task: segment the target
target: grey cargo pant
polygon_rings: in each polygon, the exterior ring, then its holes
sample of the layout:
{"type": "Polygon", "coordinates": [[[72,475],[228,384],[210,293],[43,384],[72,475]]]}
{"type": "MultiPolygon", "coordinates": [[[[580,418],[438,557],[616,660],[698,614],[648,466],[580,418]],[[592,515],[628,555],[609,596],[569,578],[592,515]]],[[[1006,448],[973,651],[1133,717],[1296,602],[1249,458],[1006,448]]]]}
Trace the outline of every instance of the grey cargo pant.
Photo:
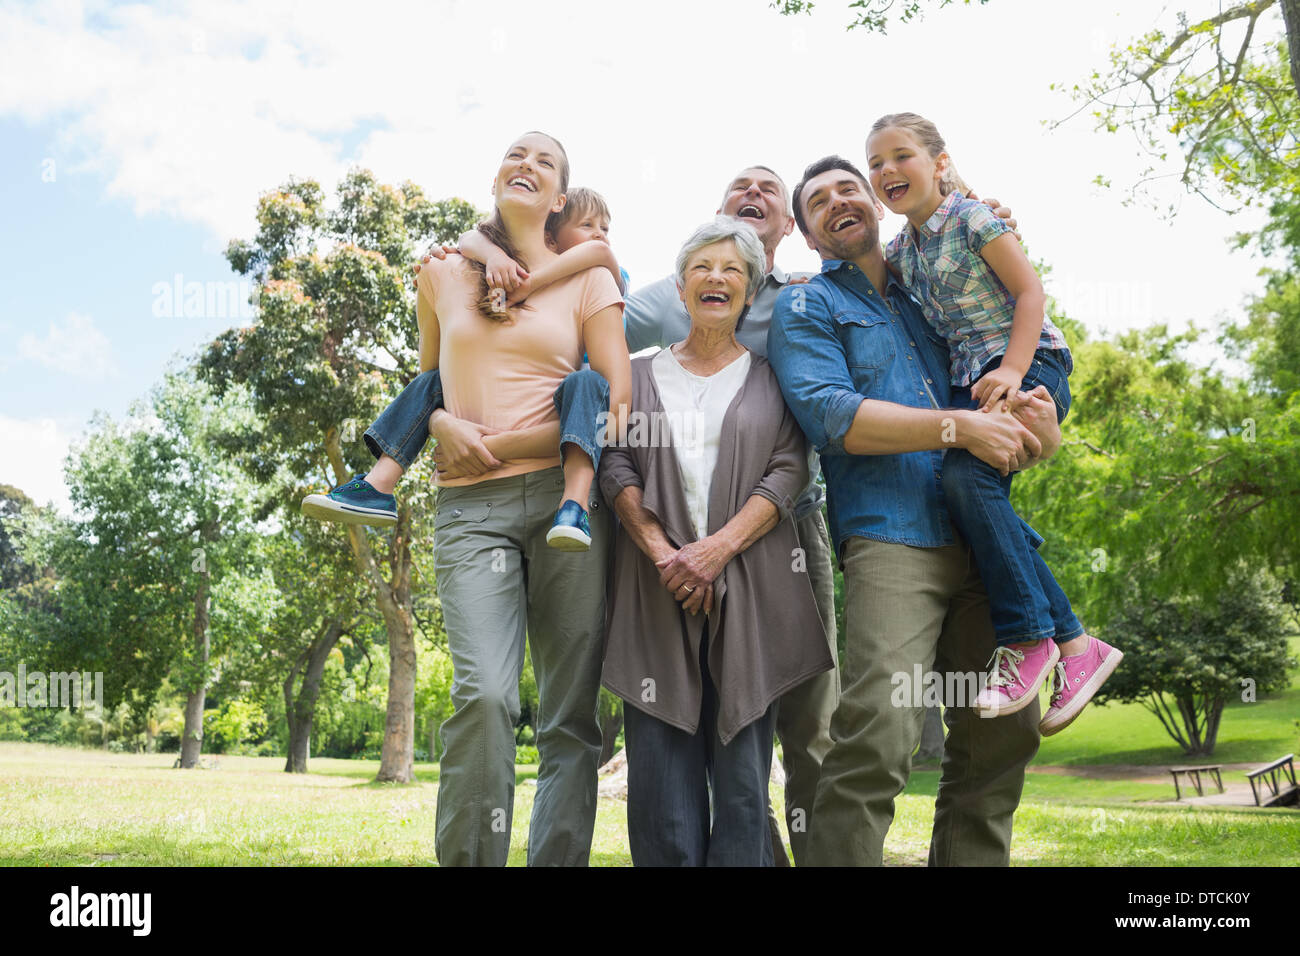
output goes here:
{"type": "MultiPolygon", "coordinates": [[[[786,775],[785,810],[791,848],[797,866],[807,865],[808,828],[814,804],[822,760],[831,748],[830,721],[840,698],[840,673],[838,665],[835,669],[817,674],[782,696],[777,714],[776,731],[782,746],[783,766],[786,775]]],[[[797,522],[798,536],[833,661],[838,661],[832,556],[822,512],[820,507],[797,522]]]]}
{"type": "Polygon", "coordinates": [[[609,515],[594,486],[588,508],[593,546],[589,552],[565,552],[548,547],[544,539],[563,495],[563,473],[560,467],[438,491],[434,540],[434,566],[453,665],[453,715],[442,725],[443,754],[437,807],[436,852],[440,865],[504,866],[509,850],[515,779],[515,725],[520,713],[519,687],[527,632],[538,689],[537,740],[540,762],[528,844],[528,865],[587,865],[594,828],[600,733],[596,714],[601,672],[606,560],[610,539],[609,515]]]}
{"type": "MultiPolygon", "coordinates": [[[[985,590],[965,544],[927,549],[851,536],[842,549],[846,606],[842,696],[831,723],[832,748],[822,763],[807,850],[812,865],[881,865],[884,840],[894,816],[894,800],[907,783],[925,712],[910,695],[895,694],[919,670],[968,675],[972,687],[994,651],[994,637],[985,590]]],[[[981,720],[967,701],[952,701],[943,714],[949,729],[937,799],[929,860],[931,865],[1006,866],[1009,862],[1013,819],[1023,787],[1025,767],[1039,748],[1039,701],[1010,716],[981,720]]]]}

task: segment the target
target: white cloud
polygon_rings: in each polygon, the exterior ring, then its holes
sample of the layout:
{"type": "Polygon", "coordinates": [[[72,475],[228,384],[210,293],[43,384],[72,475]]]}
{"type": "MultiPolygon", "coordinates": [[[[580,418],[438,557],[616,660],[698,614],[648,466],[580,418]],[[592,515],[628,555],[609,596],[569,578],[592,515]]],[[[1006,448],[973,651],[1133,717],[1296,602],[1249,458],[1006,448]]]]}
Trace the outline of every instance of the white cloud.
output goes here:
{"type": "Polygon", "coordinates": [[[45,505],[52,503],[64,514],[71,514],[71,506],[63,474],[63,465],[68,453],[72,437],[57,420],[46,418],[21,419],[0,415],[0,461],[0,482],[17,487],[38,504],[45,505]]]}
{"type": "Polygon", "coordinates": [[[75,375],[84,380],[95,382],[104,380],[115,371],[109,339],[95,325],[92,317],[73,312],[68,314],[63,323],[51,322],[46,336],[39,338],[30,332],[20,336],[17,345],[18,356],[55,371],[75,375]]]}
{"type": "MultiPolygon", "coordinates": [[[[484,207],[499,155],[512,136],[528,128],[547,129],[566,142],[576,183],[601,189],[615,213],[614,245],[638,285],[668,272],[680,240],[715,208],[720,189],[738,168],[753,161],[772,165],[792,181],[809,161],[832,151],[861,162],[866,128],[883,112],[912,108],[938,120],[968,181],[1012,203],[1033,252],[1052,262],[1065,304],[1114,329],[1163,318],[1208,320],[1256,285],[1255,267],[1242,256],[1229,257],[1221,240],[1241,225],[1191,199],[1173,230],[1090,185],[1100,171],[1118,183],[1135,182],[1142,167],[1128,139],[1093,132],[1085,118],[1049,133],[1039,123],[1068,114],[1075,104],[1047,87],[1053,81],[1075,82],[1105,63],[1109,47],[1171,20],[1163,0],[1102,0],[1088,5],[1006,0],[984,7],[950,7],[883,37],[843,29],[849,14],[831,4],[807,17],[782,18],[762,0],[707,4],[686,0],[624,6],[588,0],[560,4],[410,0],[360,8],[350,2],[259,3],[233,0],[150,6],[65,3],[0,7],[0,114],[59,124],[60,171],[93,168],[142,215],[165,215],[205,224],[221,241],[251,234],[256,196],[292,175],[313,176],[330,188],[352,161],[368,165],[385,181],[415,180],[437,197],[460,195],[484,207]],[[1191,277],[1214,273],[1211,288],[1191,277]]],[[[816,258],[795,235],[778,256],[785,268],[816,268],[816,258]]],[[[1195,14],[1212,0],[1188,0],[1195,14]]]]}

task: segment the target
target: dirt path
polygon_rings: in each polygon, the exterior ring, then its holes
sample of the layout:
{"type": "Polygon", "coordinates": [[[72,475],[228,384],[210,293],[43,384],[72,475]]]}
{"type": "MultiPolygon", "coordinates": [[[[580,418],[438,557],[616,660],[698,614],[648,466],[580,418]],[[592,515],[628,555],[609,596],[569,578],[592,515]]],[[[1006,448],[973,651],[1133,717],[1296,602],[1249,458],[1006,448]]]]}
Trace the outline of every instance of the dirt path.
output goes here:
{"type": "Polygon", "coordinates": [[[1199,806],[1206,805],[1255,807],[1254,793],[1243,774],[1256,768],[1258,763],[1228,763],[1218,765],[1225,792],[1219,793],[1210,774],[1202,774],[1203,796],[1196,796],[1190,781],[1184,777],[1180,784],[1183,799],[1175,800],[1173,796],[1173,781],[1168,769],[1181,764],[1153,765],[1113,764],[1029,767],[1027,772],[1064,776],[1073,776],[1091,779],[1169,785],[1170,795],[1168,800],[1158,802],[1184,806],[1199,806]]]}

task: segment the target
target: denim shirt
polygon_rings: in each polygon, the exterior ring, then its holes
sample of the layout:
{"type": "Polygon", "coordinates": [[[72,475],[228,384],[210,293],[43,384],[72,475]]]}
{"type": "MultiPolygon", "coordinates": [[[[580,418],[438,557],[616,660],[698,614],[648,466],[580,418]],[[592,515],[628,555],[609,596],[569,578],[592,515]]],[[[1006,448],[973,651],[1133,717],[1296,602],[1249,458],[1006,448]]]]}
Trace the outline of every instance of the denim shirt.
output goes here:
{"type": "Polygon", "coordinates": [[[857,266],[845,260],[824,260],[821,273],[804,285],[786,286],[777,300],[769,333],[768,356],[787,403],[811,443],[818,449],[828,489],[831,535],[842,558],[843,541],[852,535],[925,548],[954,544],[954,536],[941,491],[942,450],[883,455],[856,455],[846,452],[843,443],[863,398],[922,408],[946,408],[950,402],[947,349],[927,323],[919,306],[891,274],[883,297],[857,266]]]}

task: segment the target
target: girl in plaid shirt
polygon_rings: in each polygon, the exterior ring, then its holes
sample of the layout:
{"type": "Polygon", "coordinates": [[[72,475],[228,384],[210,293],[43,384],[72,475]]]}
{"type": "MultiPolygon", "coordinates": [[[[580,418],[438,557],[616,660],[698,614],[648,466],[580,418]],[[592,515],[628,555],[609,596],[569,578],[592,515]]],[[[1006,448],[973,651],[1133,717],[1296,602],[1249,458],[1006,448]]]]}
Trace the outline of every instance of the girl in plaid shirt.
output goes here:
{"type": "MultiPolygon", "coordinates": [[[[1056,404],[1059,423],[1069,410],[1072,359],[1061,331],[1044,316],[1045,298],[1041,282],[1010,227],[983,204],[969,198],[934,124],[912,112],[886,115],[874,124],[866,142],[870,184],[890,210],[908,220],[885,254],[921,304],[929,322],[950,348],[953,405],[1004,414],[1015,393],[1044,387],[1056,404]]],[[[1039,727],[1044,736],[1057,733],[1073,721],[1123,658],[1119,650],[1087,634],[1036,548],[1043,540],[1019,518],[1009,502],[1011,475],[1002,475],[963,449],[945,453],[942,479],[945,500],[955,524],[969,544],[987,589],[997,644],[976,708],[984,717],[1014,713],[1035,701],[1043,681],[1052,676],[1051,704],[1039,727]]]]}

